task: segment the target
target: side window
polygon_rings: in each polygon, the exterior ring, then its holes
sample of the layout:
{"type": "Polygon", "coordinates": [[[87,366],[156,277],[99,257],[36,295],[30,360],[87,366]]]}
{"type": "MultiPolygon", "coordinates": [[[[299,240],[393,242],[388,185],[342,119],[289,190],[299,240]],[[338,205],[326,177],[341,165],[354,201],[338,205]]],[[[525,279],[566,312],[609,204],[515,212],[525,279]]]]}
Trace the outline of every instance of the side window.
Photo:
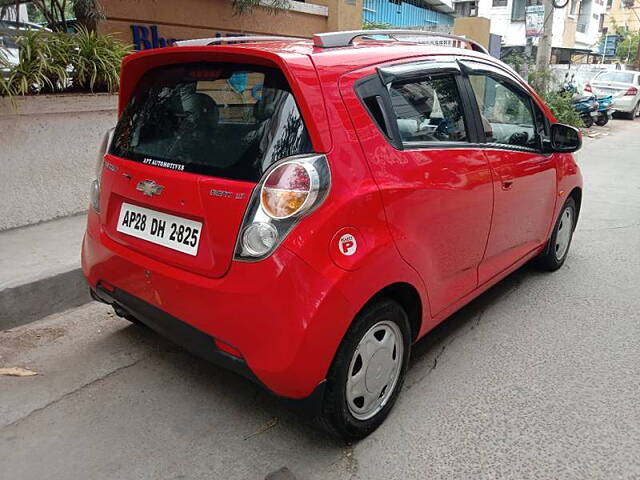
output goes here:
{"type": "Polygon", "coordinates": [[[530,97],[507,81],[484,74],[470,74],[469,79],[477,101],[487,142],[497,144],[519,146],[538,149],[539,145],[539,133],[537,129],[530,97]]]}
{"type": "Polygon", "coordinates": [[[391,102],[396,118],[402,142],[424,142],[447,141],[462,142],[468,139],[465,121],[459,93],[455,79],[452,75],[433,75],[417,80],[395,82],[391,84],[389,90],[391,102]]]}

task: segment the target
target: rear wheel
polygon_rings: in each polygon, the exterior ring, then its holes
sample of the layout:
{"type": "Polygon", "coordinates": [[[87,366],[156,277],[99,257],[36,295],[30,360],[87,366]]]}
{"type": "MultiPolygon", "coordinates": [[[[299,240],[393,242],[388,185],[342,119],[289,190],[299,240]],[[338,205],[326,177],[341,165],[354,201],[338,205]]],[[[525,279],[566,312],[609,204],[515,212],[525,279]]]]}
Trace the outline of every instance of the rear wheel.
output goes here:
{"type": "Polygon", "coordinates": [[[632,111],[628,113],[628,118],[631,120],[635,120],[636,117],[640,116],[640,102],[639,100],[635,107],[632,111]]]}
{"type": "Polygon", "coordinates": [[[537,257],[536,262],[542,269],[549,271],[554,271],[560,268],[564,263],[568,253],[576,223],[577,217],[577,207],[574,199],[571,196],[565,203],[557,221],[546,249],[537,257]]]}
{"type": "Polygon", "coordinates": [[[584,124],[586,128],[588,128],[592,127],[594,123],[593,118],[589,115],[584,115],[582,119],[584,124]]]}
{"type": "Polygon", "coordinates": [[[411,345],[410,327],[406,313],[398,303],[387,299],[382,299],[366,307],[356,318],[341,343],[327,378],[327,387],[320,420],[321,426],[332,433],[351,441],[363,438],[380,426],[393,406],[401,389],[407,368],[411,345]]]}
{"type": "Polygon", "coordinates": [[[595,123],[599,126],[604,126],[608,123],[609,119],[608,114],[604,113],[606,114],[600,114],[595,121],[595,123]]]}

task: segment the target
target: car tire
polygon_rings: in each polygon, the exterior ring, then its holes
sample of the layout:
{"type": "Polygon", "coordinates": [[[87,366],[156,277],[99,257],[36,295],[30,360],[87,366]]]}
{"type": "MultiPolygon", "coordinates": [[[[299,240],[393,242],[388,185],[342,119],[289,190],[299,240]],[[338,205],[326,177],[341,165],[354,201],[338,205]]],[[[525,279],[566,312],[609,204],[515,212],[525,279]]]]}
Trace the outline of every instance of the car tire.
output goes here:
{"type": "Polygon", "coordinates": [[[605,126],[608,122],[609,120],[608,115],[604,114],[606,115],[601,115],[597,117],[595,121],[596,125],[601,126],[605,126]]]}
{"type": "Polygon", "coordinates": [[[633,121],[640,115],[640,101],[639,101],[633,110],[627,114],[627,118],[633,121]]]}
{"type": "Polygon", "coordinates": [[[356,317],[342,341],[336,354],[328,375],[321,415],[317,420],[321,428],[348,441],[355,441],[366,437],[381,425],[394,405],[401,390],[407,369],[411,346],[411,332],[407,315],[404,309],[395,301],[384,298],[372,303],[364,308],[356,317]]]}
{"type": "Polygon", "coordinates": [[[555,225],[551,236],[544,251],[536,258],[536,263],[539,268],[548,271],[554,271],[560,268],[564,263],[567,257],[576,223],[578,212],[575,200],[570,196],[563,206],[555,225]]]}

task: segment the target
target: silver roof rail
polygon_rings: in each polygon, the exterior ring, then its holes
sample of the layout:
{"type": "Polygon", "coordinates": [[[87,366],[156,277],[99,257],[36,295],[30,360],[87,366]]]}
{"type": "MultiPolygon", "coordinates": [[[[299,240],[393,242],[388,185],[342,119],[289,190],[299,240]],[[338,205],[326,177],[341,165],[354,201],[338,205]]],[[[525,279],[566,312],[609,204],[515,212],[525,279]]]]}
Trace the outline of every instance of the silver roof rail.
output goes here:
{"type": "Polygon", "coordinates": [[[296,41],[301,39],[296,37],[272,36],[254,36],[248,35],[246,36],[238,36],[206,38],[189,40],[183,40],[175,42],[175,45],[180,46],[210,46],[219,44],[225,42],[244,43],[268,41],[296,41]]]}
{"type": "Polygon", "coordinates": [[[361,30],[345,31],[321,33],[313,35],[313,43],[315,47],[324,48],[328,48],[345,47],[351,45],[354,39],[365,36],[387,36],[395,40],[399,40],[397,36],[409,36],[416,37],[421,36],[428,37],[443,38],[467,43],[471,46],[473,50],[488,54],[490,54],[485,47],[476,41],[460,36],[437,32],[414,30],[405,30],[379,29],[377,30],[361,30]]]}

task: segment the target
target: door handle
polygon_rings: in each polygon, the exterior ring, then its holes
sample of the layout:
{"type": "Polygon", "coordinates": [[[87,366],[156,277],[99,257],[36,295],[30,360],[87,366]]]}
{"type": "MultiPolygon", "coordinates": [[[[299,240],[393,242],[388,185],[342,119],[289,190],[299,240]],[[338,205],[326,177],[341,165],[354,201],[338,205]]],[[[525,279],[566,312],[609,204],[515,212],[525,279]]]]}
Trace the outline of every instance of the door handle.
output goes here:
{"type": "Polygon", "coordinates": [[[502,189],[505,190],[509,190],[512,188],[513,184],[513,180],[504,180],[506,181],[502,181],[502,189]]]}

